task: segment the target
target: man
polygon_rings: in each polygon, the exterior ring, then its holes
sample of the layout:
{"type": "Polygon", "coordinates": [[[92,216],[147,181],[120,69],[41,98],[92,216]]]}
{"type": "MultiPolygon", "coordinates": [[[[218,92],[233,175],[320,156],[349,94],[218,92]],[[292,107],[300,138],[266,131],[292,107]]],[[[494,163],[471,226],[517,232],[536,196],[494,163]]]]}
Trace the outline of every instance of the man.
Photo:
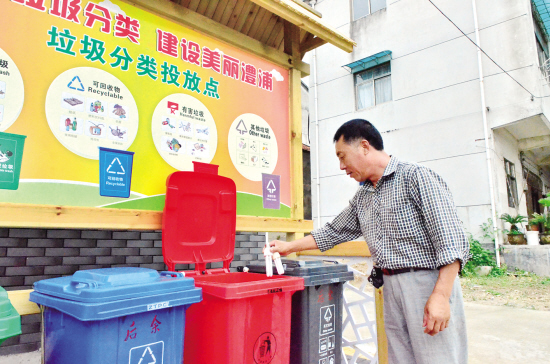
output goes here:
{"type": "Polygon", "coordinates": [[[469,253],[469,243],[457,215],[451,194],[443,180],[432,170],[416,164],[403,162],[385,152],[381,135],[371,123],[365,120],[357,119],[345,122],[334,135],[336,154],[340,162],[340,169],[358,182],[364,182],[346,208],[330,223],[303,238],[290,242],[270,241],[271,251],[286,255],[293,252],[310,249],[328,250],[338,244],[364,236],[376,265],[382,270],[384,283],[384,313],[390,364],[429,364],[467,363],[467,341],[462,296],[458,273],[467,261],[469,253]]]}

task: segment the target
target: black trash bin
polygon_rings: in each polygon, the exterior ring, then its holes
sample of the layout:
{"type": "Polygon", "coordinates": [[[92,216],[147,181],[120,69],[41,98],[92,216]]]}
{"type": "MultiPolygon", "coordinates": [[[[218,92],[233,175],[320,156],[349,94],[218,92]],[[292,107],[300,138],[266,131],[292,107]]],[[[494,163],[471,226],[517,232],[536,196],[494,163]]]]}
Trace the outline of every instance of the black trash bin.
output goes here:
{"type": "MultiPolygon", "coordinates": [[[[343,286],[345,282],[354,279],[353,272],[348,271],[347,265],[317,260],[298,260],[282,259],[285,270],[284,275],[300,277],[304,278],[305,290],[296,292],[292,297],[291,340],[290,357],[290,364],[341,364],[342,325],[343,299],[343,286]]],[[[265,265],[253,265],[248,267],[250,272],[265,273],[265,265]]]]}

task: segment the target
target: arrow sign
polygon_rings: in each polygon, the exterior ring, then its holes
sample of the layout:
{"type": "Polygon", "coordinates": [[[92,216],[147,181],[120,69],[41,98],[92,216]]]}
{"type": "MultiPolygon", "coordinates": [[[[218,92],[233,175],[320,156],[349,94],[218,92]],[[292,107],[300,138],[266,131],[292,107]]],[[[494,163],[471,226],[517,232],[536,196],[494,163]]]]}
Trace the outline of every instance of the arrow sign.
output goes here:
{"type": "Polygon", "coordinates": [[[84,87],[79,77],[77,76],[75,76],[67,86],[68,88],[73,89],[79,91],[85,91],[84,87]]]}
{"type": "Polygon", "coordinates": [[[277,190],[273,182],[273,180],[270,180],[268,184],[267,189],[270,193],[272,193],[277,190]]]}
{"type": "Polygon", "coordinates": [[[138,364],[156,364],[156,360],[154,355],[150,347],[147,347],[144,351],[140,360],[138,364]]]}
{"type": "Polygon", "coordinates": [[[324,318],[326,322],[330,322],[332,318],[332,314],[330,308],[328,308],[325,313],[324,318]]]}
{"type": "Polygon", "coordinates": [[[242,119],[240,121],[237,126],[236,129],[241,135],[243,135],[247,133],[247,129],[245,124],[242,119]]]}

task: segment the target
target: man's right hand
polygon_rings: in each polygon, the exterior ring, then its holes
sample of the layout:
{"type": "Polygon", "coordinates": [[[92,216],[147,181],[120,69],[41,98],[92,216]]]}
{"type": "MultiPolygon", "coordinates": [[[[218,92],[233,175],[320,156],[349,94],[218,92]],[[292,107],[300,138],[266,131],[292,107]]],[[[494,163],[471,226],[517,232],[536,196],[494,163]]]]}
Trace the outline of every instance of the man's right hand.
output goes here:
{"type": "MultiPolygon", "coordinates": [[[[278,252],[281,256],[285,256],[293,252],[292,250],[291,252],[291,246],[292,242],[288,242],[276,240],[269,242],[270,249],[272,253],[278,252]]],[[[264,253],[266,248],[264,245],[264,253]]]]}
{"type": "MultiPolygon", "coordinates": [[[[289,242],[276,240],[269,242],[269,245],[272,253],[278,252],[281,256],[285,256],[292,253],[301,251],[305,250],[309,250],[318,249],[317,245],[312,235],[308,235],[303,238],[299,239],[289,242]]],[[[265,245],[264,248],[265,251],[265,245]]]]}

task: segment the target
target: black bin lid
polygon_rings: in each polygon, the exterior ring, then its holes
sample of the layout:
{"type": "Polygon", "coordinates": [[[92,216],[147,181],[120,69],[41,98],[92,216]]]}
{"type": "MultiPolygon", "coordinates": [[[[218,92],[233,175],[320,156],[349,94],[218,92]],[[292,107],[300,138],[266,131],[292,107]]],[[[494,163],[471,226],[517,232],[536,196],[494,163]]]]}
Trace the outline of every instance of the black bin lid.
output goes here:
{"type": "MultiPolygon", "coordinates": [[[[281,259],[285,270],[284,275],[300,277],[304,278],[304,282],[305,286],[312,286],[350,281],[354,279],[353,272],[348,271],[348,266],[334,261],[325,261],[309,259],[293,260],[295,259],[281,259]]],[[[250,272],[257,273],[261,273],[265,274],[266,270],[265,264],[253,265],[248,266],[250,272]]],[[[273,270],[273,274],[277,274],[275,267],[273,270]]]]}

